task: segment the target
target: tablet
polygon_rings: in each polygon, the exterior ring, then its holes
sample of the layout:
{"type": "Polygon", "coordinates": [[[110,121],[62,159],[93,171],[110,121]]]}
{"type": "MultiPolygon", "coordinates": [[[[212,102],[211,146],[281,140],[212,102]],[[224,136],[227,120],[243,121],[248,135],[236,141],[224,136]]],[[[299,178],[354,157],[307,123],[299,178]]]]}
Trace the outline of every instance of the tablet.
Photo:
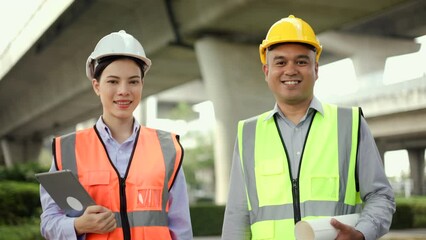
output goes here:
{"type": "Polygon", "coordinates": [[[81,184],[78,180],[76,176],[69,170],[63,170],[54,172],[36,173],[35,176],[36,178],[49,194],[60,208],[64,211],[67,216],[72,217],[77,217],[83,214],[83,213],[88,206],[97,204],[95,202],[81,184]]]}

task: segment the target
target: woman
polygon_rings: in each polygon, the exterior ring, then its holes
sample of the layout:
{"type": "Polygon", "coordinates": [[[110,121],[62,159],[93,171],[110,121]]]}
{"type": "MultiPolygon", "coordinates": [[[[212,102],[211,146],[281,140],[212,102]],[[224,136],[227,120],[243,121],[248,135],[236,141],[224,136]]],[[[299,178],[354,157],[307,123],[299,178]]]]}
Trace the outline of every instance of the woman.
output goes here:
{"type": "Polygon", "coordinates": [[[98,43],[86,62],[86,73],[93,86],[94,91],[99,97],[103,107],[103,112],[94,127],[59,137],[54,138],[52,146],[54,160],[50,171],[70,169],[78,176],[79,180],[98,205],[89,206],[80,217],[67,217],[42,186],[40,194],[43,211],[41,218],[41,234],[47,239],[136,239],[140,240],[157,239],[192,239],[192,231],[189,212],[189,207],[184,174],[181,168],[183,153],[178,136],[170,133],[141,126],[133,116],[133,112],[140,102],[144,81],[144,77],[152,62],[146,57],[143,47],[133,36],[122,30],[103,37],[98,43]]]}

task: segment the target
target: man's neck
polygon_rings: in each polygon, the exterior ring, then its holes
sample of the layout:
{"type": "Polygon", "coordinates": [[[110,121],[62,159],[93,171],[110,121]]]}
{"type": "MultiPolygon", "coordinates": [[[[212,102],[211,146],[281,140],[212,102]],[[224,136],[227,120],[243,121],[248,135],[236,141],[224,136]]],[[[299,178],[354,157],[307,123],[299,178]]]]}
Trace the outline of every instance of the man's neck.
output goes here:
{"type": "Polygon", "coordinates": [[[301,119],[305,116],[308,109],[312,100],[311,98],[311,100],[295,104],[291,104],[280,102],[277,103],[280,109],[286,118],[287,118],[296,125],[300,123],[301,119]]]}

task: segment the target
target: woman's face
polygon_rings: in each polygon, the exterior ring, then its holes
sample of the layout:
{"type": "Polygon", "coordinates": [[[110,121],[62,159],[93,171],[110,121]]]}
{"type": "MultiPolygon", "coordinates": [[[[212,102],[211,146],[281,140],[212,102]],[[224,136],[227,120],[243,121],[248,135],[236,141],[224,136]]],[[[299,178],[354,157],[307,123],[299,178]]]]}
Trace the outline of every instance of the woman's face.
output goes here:
{"type": "Polygon", "coordinates": [[[138,105],[141,99],[143,86],[143,82],[142,73],[140,68],[132,59],[119,59],[114,61],[107,66],[102,73],[99,80],[93,79],[92,82],[93,88],[95,92],[100,98],[103,108],[103,119],[107,122],[118,120],[124,120],[133,119],[133,112],[138,105]]]}

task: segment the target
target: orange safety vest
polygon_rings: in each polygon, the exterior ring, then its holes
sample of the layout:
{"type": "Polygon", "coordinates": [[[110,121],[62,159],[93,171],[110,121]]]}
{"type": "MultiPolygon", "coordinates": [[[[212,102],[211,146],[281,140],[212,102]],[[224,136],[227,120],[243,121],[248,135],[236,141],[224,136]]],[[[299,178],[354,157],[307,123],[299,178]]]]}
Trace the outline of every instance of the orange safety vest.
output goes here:
{"type": "Polygon", "coordinates": [[[79,180],[98,205],[106,207],[115,213],[118,228],[107,234],[86,234],[86,239],[90,240],[95,239],[134,239],[141,240],[162,239],[167,240],[171,238],[168,226],[168,205],[169,193],[182,162],[183,150],[176,135],[159,130],[151,129],[141,126],[137,134],[126,175],[122,179],[112,163],[96,128],[92,128],[75,132],[64,136],[55,138],[53,142],[53,153],[57,170],[69,169],[78,176],[79,180]]]}

